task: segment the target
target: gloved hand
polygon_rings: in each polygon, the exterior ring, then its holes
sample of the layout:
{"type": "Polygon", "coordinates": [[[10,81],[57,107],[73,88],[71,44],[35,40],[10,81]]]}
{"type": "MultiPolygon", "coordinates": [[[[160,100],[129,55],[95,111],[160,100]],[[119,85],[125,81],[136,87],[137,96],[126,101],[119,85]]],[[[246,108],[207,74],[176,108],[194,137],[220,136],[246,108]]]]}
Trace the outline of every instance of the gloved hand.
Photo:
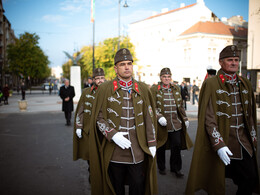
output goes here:
{"type": "Polygon", "coordinates": [[[78,137],[78,138],[82,138],[82,130],[80,129],[76,129],[76,133],[78,137]]]}
{"type": "Polygon", "coordinates": [[[230,156],[234,155],[232,153],[227,146],[225,146],[219,149],[218,150],[217,152],[220,158],[223,162],[226,166],[227,165],[230,164],[230,160],[229,156],[230,156]]]}
{"type": "Polygon", "coordinates": [[[156,147],[155,146],[151,146],[150,148],[149,146],[149,149],[153,157],[153,159],[156,153],[156,147]]]}
{"type": "Polygon", "coordinates": [[[189,121],[185,121],[186,130],[187,129],[189,128],[189,121]]]}
{"type": "Polygon", "coordinates": [[[158,121],[161,126],[166,126],[167,125],[167,121],[165,117],[161,117],[158,121]]]}
{"type": "Polygon", "coordinates": [[[123,149],[129,149],[127,148],[131,147],[131,143],[128,139],[124,137],[124,135],[128,135],[128,133],[126,132],[117,132],[112,138],[112,139],[117,145],[123,149]]]}

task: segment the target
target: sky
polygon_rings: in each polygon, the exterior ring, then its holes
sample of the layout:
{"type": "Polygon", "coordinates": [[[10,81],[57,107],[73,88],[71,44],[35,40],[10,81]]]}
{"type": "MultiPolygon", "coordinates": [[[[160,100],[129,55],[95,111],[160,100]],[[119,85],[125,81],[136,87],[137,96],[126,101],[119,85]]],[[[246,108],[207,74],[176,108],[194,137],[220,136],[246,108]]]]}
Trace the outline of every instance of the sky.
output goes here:
{"type": "MultiPolygon", "coordinates": [[[[17,37],[26,32],[37,34],[40,38],[39,45],[44,52],[48,56],[50,63],[49,67],[55,67],[60,66],[68,60],[63,51],[73,54],[74,52],[79,51],[84,46],[93,45],[93,24],[90,20],[91,16],[91,0],[2,0],[5,15],[9,21],[17,37]]],[[[95,0],[95,45],[107,38],[118,37],[118,6],[120,1],[120,35],[127,35],[127,31],[129,24],[149,17],[154,12],[160,13],[162,8],[167,8],[171,10],[179,8],[181,3],[188,5],[195,3],[198,0],[127,0],[128,8],[123,7],[125,0],[95,0]]],[[[229,18],[236,15],[240,15],[248,22],[248,4],[249,0],[204,0],[205,4],[216,16],[220,18],[224,17],[229,18]]]]}

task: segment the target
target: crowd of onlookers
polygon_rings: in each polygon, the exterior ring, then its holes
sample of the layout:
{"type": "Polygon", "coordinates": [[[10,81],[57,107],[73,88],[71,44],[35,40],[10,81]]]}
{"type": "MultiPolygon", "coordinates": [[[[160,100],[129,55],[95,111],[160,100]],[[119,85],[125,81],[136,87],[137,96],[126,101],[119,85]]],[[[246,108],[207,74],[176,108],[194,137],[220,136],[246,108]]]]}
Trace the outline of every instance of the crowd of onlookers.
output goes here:
{"type": "Polygon", "coordinates": [[[198,104],[199,88],[198,86],[197,86],[195,81],[193,81],[193,84],[191,84],[188,82],[183,81],[179,86],[181,90],[181,94],[183,101],[183,105],[185,109],[186,110],[187,110],[187,106],[186,102],[188,101],[192,102],[193,106],[197,101],[198,104]]]}

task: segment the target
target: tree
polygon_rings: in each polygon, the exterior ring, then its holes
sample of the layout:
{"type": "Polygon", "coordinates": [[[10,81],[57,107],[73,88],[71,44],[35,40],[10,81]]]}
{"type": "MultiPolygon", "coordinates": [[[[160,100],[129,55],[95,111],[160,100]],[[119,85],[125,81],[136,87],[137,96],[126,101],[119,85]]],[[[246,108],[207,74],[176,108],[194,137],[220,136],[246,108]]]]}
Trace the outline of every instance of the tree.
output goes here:
{"type": "MultiPolygon", "coordinates": [[[[104,69],[106,79],[113,79],[116,75],[115,76],[114,65],[114,58],[115,54],[118,49],[118,37],[114,38],[109,38],[104,40],[104,41],[99,43],[95,48],[95,67],[97,68],[99,67],[104,69]]],[[[82,56],[78,63],[81,67],[81,75],[82,81],[87,78],[87,77],[92,76],[93,70],[93,50],[91,45],[89,46],[84,46],[81,50],[80,52],[82,56]]],[[[135,61],[136,61],[134,49],[133,45],[128,37],[123,37],[121,41],[120,42],[120,48],[128,48],[133,56],[134,60],[135,61]]],[[[69,77],[69,71],[70,67],[73,63],[69,61],[64,64],[63,63],[63,68],[64,76],[69,77]]]]}
{"type": "Polygon", "coordinates": [[[25,32],[25,33],[20,35],[19,37],[20,38],[15,40],[15,43],[11,44],[8,45],[7,50],[7,54],[10,70],[17,75],[21,74],[26,78],[30,77],[32,79],[43,79],[49,76],[51,72],[49,67],[48,66],[49,63],[48,56],[46,56],[38,44],[39,44],[38,40],[40,39],[39,36],[34,33],[32,34],[25,32]]]}

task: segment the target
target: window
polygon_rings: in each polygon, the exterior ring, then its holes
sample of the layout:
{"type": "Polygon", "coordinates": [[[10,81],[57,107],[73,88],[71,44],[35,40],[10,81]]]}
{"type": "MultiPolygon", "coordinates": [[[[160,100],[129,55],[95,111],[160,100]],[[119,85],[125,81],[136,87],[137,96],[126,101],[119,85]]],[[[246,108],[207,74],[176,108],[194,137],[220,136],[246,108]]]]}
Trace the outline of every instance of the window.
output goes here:
{"type": "Polygon", "coordinates": [[[188,49],[184,49],[184,61],[186,64],[190,63],[191,59],[191,48],[186,48],[188,49]]]}
{"type": "Polygon", "coordinates": [[[208,48],[208,60],[209,66],[211,64],[212,66],[212,63],[216,63],[216,58],[217,60],[216,55],[216,48],[208,48]]]}

